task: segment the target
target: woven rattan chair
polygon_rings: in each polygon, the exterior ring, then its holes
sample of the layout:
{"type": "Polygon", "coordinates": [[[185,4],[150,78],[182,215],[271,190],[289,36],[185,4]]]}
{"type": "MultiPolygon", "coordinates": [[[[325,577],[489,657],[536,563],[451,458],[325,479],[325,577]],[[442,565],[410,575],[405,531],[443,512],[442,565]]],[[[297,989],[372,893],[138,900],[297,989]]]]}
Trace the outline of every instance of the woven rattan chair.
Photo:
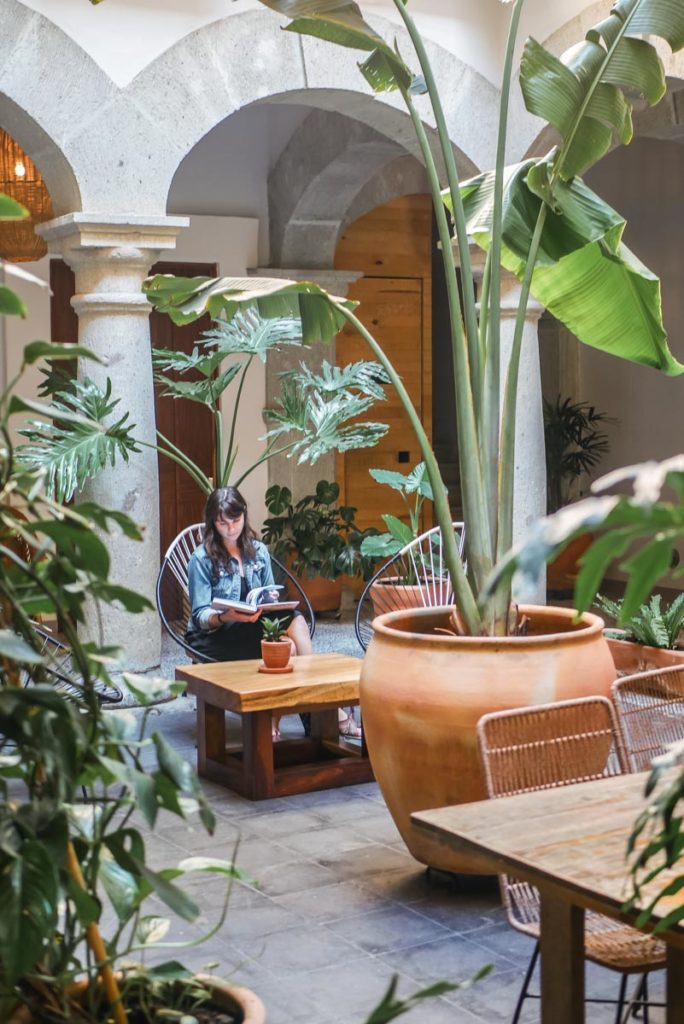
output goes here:
{"type": "MultiPolygon", "coordinates": [[[[442,535],[439,527],[433,527],[409,543],[396,555],[381,566],[365,587],[358,602],[355,621],[356,636],[362,648],[366,650],[372,636],[371,624],[376,615],[386,612],[418,607],[435,607],[453,604],[453,591],[443,558],[442,535]]],[[[458,536],[459,552],[463,554],[465,534],[463,522],[453,522],[453,529],[458,536]]]]}
{"type": "MultiPolygon", "coordinates": [[[[489,714],[479,720],[477,731],[488,795],[493,798],[622,774],[626,766],[625,755],[611,702],[605,698],[595,697],[489,714]]],[[[629,926],[588,910],[585,916],[585,958],[600,965],[620,972],[622,976],[617,1000],[590,999],[586,1002],[616,1002],[616,1024],[625,1019],[627,981],[630,974],[642,974],[630,1006],[644,1005],[644,1024],[648,1024],[646,974],[665,966],[665,945],[629,926]]],[[[529,986],[539,953],[540,915],[539,895],[535,887],[507,876],[500,876],[502,898],[509,922],[513,927],[537,940],[514,1013],[513,1024],[517,1024],[525,999],[531,996],[529,986]]]]}
{"type": "Polygon", "coordinates": [[[620,730],[627,757],[629,770],[635,772],[648,770],[654,757],[665,752],[667,746],[684,738],[684,667],[676,666],[648,671],[620,678],[613,684],[612,694],[620,730]]]}
{"type": "MultiPolygon", "coordinates": [[[[70,648],[56,637],[47,627],[33,623],[32,628],[38,642],[38,649],[44,660],[41,670],[44,680],[62,692],[79,702],[83,700],[83,691],[78,681],[79,675],[74,669],[70,648]]],[[[95,684],[95,691],[100,704],[107,706],[119,704],[123,699],[123,693],[115,684],[98,680],[95,684]]],[[[27,674],[22,684],[29,685],[33,677],[27,674]]]]}
{"type": "MultiPolygon", "coordinates": [[[[192,553],[202,541],[204,525],[200,523],[185,528],[172,542],[163,559],[156,585],[156,599],[158,611],[165,630],[196,662],[206,662],[210,660],[207,656],[194,648],[185,639],[185,632],[190,612],[188,589],[188,566],[192,553]]],[[[299,600],[299,611],[303,614],[312,637],[315,629],[315,618],[309,601],[294,575],[287,570],[277,559],[271,557],[275,583],[284,585],[283,593],[289,600],[299,600]]]]}

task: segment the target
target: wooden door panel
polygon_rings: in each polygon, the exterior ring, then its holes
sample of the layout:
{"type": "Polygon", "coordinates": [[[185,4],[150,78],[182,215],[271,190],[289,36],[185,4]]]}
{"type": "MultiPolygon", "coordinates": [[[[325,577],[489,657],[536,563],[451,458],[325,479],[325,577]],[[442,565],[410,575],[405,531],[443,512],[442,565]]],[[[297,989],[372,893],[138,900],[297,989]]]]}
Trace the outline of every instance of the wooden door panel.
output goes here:
{"type": "MultiPolygon", "coordinates": [[[[407,416],[394,389],[388,385],[387,401],[376,404],[364,418],[388,423],[389,431],[375,447],[350,452],[338,460],[338,478],[345,503],[358,507],[357,522],[361,528],[372,526],[382,527],[381,513],[391,513],[406,519],[405,506],[399,493],[375,483],[367,471],[372,467],[406,472],[420,460],[420,452],[407,416]]],[[[401,377],[419,413],[423,419],[423,368],[421,340],[423,325],[423,304],[422,281],[415,279],[364,278],[355,283],[350,290],[350,297],[360,302],[357,313],[387,353],[401,377]]],[[[339,364],[370,358],[368,347],[352,327],[345,327],[337,339],[337,360],[339,364]]]]}

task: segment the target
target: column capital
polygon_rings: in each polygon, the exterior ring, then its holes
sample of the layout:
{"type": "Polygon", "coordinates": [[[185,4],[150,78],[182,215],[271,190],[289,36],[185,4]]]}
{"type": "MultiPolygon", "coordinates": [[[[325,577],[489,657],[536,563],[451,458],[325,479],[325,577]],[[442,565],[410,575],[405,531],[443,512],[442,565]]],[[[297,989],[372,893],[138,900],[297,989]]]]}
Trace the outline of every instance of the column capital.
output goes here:
{"type": "Polygon", "coordinates": [[[136,249],[142,253],[150,250],[161,251],[174,248],[176,237],[180,230],[189,225],[189,217],[141,216],[122,214],[103,215],[80,212],[74,212],[37,225],[38,233],[49,242],[50,247],[63,254],[67,252],[114,250],[129,250],[132,257],[136,249]]]}
{"type": "Polygon", "coordinates": [[[311,281],[332,294],[343,298],[347,296],[349,288],[355,281],[363,277],[363,272],[345,271],[339,271],[332,269],[288,268],[267,268],[260,267],[248,271],[249,276],[283,279],[299,281],[311,281]]]}

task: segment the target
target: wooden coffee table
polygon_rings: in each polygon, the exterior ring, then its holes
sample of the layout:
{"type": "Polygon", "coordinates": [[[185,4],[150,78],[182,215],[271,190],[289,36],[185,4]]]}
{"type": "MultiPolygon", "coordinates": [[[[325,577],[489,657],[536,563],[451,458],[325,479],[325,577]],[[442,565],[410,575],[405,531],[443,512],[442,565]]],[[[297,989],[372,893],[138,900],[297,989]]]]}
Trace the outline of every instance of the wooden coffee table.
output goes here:
{"type": "Polygon", "coordinates": [[[337,708],[358,705],[361,659],[338,654],[315,654],[292,658],[293,672],[286,674],[263,674],[258,672],[261,660],[209,663],[176,668],[176,679],[186,681],[188,692],[197,697],[198,753],[198,774],[223,784],[250,799],[257,800],[370,781],[373,776],[364,740],[360,746],[340,739],[337,708]],[[273,742],[271,724],[272,714],[311,712],[311,737],[273,742]],[[237,712],[242,718],[242,748],[226,747],[225,711],[237,712]]]}

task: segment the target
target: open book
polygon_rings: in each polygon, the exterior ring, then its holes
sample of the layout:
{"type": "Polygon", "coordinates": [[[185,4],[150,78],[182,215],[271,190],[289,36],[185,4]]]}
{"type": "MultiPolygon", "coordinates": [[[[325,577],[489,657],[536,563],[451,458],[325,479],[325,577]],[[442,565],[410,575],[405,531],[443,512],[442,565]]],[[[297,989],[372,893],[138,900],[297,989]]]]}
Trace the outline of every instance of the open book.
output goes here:
{"type": "Polygon", "coordinates": [[[296,608],[299,604],[299,600],[280,600],[275,591],[283,589],[283,585],[271,585],[256,587],[249,591],[245,601],[225,599],[217,597],[212,600],[212,608],[220,612],[232,609],[250,614],[254,613],[259,607],[270,612],[289,610],[296,608]]]}

